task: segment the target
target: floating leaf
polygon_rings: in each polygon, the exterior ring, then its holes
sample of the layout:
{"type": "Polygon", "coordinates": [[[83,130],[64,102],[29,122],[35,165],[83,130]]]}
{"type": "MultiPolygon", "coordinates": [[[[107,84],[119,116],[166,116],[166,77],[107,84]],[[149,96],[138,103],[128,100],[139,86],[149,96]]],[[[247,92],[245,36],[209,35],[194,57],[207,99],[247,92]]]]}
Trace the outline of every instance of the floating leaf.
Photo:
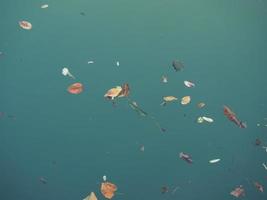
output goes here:
{"type": "Polygon", "coordinates": [[[212,164],[215,163],[216,163],[220,161],[220,159],[213,159],[208,162],[212,164]]]}
{"type": "Polygon", "coordinates": [[[264,191],[264,187],[258,182],[254,182],[254,186],[255,186],[257,190],[263,193],[264,191]]]}
{"type": "Polygon", "coordinates": [[[199,108],[203,108],[205,105],[205,103],[203,102],[201,102],[197,104],[198,109],[199,108]]]}
{"type": "Polygon", "coordinates": [[[214,120],[211,118],[203,116],[203,118],[202,116],[203,120],[205,120],[207,122],[212,123],[214,120]]]}
{"type": "Polygon", "coordinates": [[[75,78],[70,72],[68,68],[64,67],[62,70],[62,75],[71,77],[71,78],[75,79],[75,78]]]}
{"type": "Polygon", "coordinates": [[[115,97],[119,96],[120,92],[121,94],[122,88],[121,86],[116,86],[118,87],[112,88],[106,92],[107,93],[103,96],[105,97],[113,100],[115,97]]]}
{"type": "Polygon", "coordinates": [[[75,83],[71,85],[68,87],[68,92],[72,94],[78,94],[82,92],[83,90],[83,85],[80,83],[75,83]]]}
{"type": "Polygon", "coordinates": [[[19,21],[19,23],[20,27],[26,30],[31,30],[32,28],[32,24],[30,22],[26,21],[19,21]]]}
{"type": "Polygon", "coordinates": [[[179,152],[181,153],[179,155],[180,159],[182,159],[188,163],[190,164],[194,162],[193,161],[190,155],[187,154],[183,152],[179,152]]]}
{"type": "Polygon", "coordinates": [[[48,8],[50,6],[47,4],[45,4],[40,7],[43,9],[48,8]]]}
{"type": "Polygon", "coordinates": [[[119,97],[125,97],[129,96],[130,88],[129,89],[129,85],[130,84],[126,83],[122,85],[122,89],[119,95],[119,97]]]}
{"type": "Polygon", "coordinates": [[[186,104],[190,103],[191,99],[191,97],[190,96],[186,96],[181,99],[181,103],[182,105],[186,105],[186,104]]]}
{"type": "Polygon", "coordinates": [[[192,82],[188,81],[184,81],[184,85],[189,88],[194,87],[195,87],[195,84],[192,82]]]}
{"type": "Polygon", "coordinates": [[[167,96],[163,97],[163,100],[167,102],[169,102],[177,100],[177,98],[173,96],[167,96]]]}
{"type": "Polygon", "coordinates": [[[242,186],[240,186],[236,188],[231,192],[230,193],[230,194],[238,198],[238,197],[243,196],[245,196],[245,191],[242,186]]]}
{"type": "Polygon", "coordinates": [[[101,185],[101,192],[105,198],[106,197],[107,199],[111,199],[114,195],[115,191],[117,190],[117,186],[115,184],[108,182],[103,182],[101,185]]]}

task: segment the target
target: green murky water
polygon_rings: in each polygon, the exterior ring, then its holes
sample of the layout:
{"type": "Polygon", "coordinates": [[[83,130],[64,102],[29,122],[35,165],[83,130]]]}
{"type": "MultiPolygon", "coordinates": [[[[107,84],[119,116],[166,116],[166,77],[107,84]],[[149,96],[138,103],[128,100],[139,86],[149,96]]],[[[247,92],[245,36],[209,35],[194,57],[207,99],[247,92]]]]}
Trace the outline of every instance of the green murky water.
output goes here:
{"type": "Polygon", "coordinates": [[[266,194],[258,192],[253,185],[254,180],[267,187],[267,172],[261,164],[267,161],[267,154],[263,148],[254,145],[256,137],[267,143],[266,127],[267,107],[267,81],[266,77],[267,49],[267,2],[263,0],[205,0],[201,1],[185,0],[148,1],[98,0],[53,0],[47,1],[25,0],[1,0],[0,5],[0,52],[0,111],[4,113],[0,120],[0,199],[11,200],[15,199],[28,200],[32,199],[45,200],[69,200],[82,199],[93,190],[99,199],[104,199],[99,190],[103,175],[118,186],[118,192],[114,199],[142,200],[149,199],[160,200],[183,199],[187,200],[206,199],[235,199],[229,194],[236,186],[243,185],[247,195],[242,199],[259,200],[266,199],[266,194]],[[131,88],[130,97],[150,116],[154,116],[167,131],[162,133],[148,117],[139,116],[129,106],[125,98],[120,98],[115,107],[102,97],[109,88],[128,82],[131,88]],[[223,115],[223,105],[227,105],[249,126],[245,129],[240,129],[223,115]],[[176,102],[161,107],[162,97],[170,95],[181,97],[190,95],[192,99],[190,104],[183,106],[176,102]],[[67,87],[74,82],[82,82],[85,90],[80,95],[72,95],[67,92],[67,87]],[[180,59],[186,68],[180,72],[175,72],[171,65],[174,59],[180,59]],[[178,158],[181,151],[191,154],[194,163],[191,165],[178,158]],[[197,124],[196,118],[204,115],[214,118],[214,123],[197,124]],[[17,25],[20,20],[26,20],[32,23],[32,30],[24,30],[17,25]],[[64,66],[68,67],[77,80],[62,76],[61,71],[64,66]],[[186,88],[183,84],[183,80],[191,80],[196,84],[196,88],[186,88]],[[214,158],[221,158],[220,162],[212,165],[207,161],[214,158]],[[169,78],[167,85],[161,82],[161,75],[165,75],[169,78]],[[202,101],[206,103],[206,107],[198,109],[196,104],[202,101]],[[161,186],[168,186],[169,192],[161,194],[161,186]],[[50,4],[46,10],[39,7],[44,3],[50,4]],[[46,178],[47,184],[43,184],[39,181],[40,177],[46,178]],[[139,151],[144,144],[145,152],[139,151]],[[95,64],[87,64],[92,59],[95,64]],[[116,66],[116,61],[120,61],[120,66],[116,66]]]}

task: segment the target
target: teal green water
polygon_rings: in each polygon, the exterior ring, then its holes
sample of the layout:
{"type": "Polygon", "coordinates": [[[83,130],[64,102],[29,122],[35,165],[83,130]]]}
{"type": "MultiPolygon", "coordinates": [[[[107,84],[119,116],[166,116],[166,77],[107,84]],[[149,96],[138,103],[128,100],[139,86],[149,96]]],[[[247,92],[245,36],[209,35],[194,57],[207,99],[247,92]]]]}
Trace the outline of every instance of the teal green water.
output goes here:
{"type": "Polygon", "coordinates": [[[103,175],[118,186],[118,192],[113,199],[143,200],[148,199],[161,200],[182,199],[186,200],[213,199],[221,200],[234,199],[229,193],[237,186],[243,185],[247,195],[242,199],[265,200],[267,195],[256,190],[252,181],[257,181],[267,188],[267,171],[263,168],[262,163],[267,163],[267,154],[263,148],[254,145],[256,137],[267,145],[266,125],[267,109],[267,81],[266,77],[267,49],[267,2],[263,0],[204,0],[200,1],[186,0],[151,1],[95,0],[57,0],[39,1],[33,0],[15,1],[1,0],[0,5],[0,49],[3,53],[0,57],[0,111],[5,113],[0,120],[0,199],[9,200],[17,199],[26,200],[34,199],[43,200],[67,200],[82,199],[93,190],[99,199],[104,199],[99,190],[103,175]],[[162,133],[148,117],[138,116],[129,106],[125,98],[120,98],[115,107],[103,96],[108,89],[127,82],[131,89],[130,97],[150,116],[154,116],[167,131],[162,133]],[[240,129],[223,115],[223,105],[227,105],[249,126],[245,129],[240,129]],[[170,95],[181,97],[190,95],[192,99],[190,104],[183,106],[177,102],[161,107],[162,97],[170,95]],[[80,95],[72,95],[67,92],[67,87],[74,82],[82,82],[85,90],[80,95]],[[170,65],[175,58],[181,60],[185,66],[183,71],[176,73],[170,65]],[[214,118],[214,123],[197,124],[195,119],[203,114],[214,118]],[[191,155],[194,162],[191,166],[179,158],[179,153],[183,151],[191,155]],[[29,31],[21,29],[17,22],[21,20],[31,21],[33,28],[29,31]],[[61,71],[64,66],[68,67],[77,80],[62,76],[61,71]],[[196,88],[186,88],[183,84],[183,80],[191,80],[196,84],[196,88]],[[207,162],[214,158],[221,158],[220,162],[212,165],[207,162]],[[161,75],[165,75],[169,78],[167,85],[161,82],[161,75]],[[196,104],[202,101],[206,103],[206,107],[198,109],[196,104]],[[161,194],[161,186],[168,186],[169,192],[161,194]],[[39,180],[41,176],[47,180],[47,184],[42,184],[39,180]],[[50,4],[46,10],[39,7],[44,3],[50,4]],[[145,146],[145,152],[140,151],[141,144],[145,146]],[[88,64],[88,60],[94,60],[94,64],[88,64]],[[120,61],[120,66],[116,66],[116,61],[120,61]]]}

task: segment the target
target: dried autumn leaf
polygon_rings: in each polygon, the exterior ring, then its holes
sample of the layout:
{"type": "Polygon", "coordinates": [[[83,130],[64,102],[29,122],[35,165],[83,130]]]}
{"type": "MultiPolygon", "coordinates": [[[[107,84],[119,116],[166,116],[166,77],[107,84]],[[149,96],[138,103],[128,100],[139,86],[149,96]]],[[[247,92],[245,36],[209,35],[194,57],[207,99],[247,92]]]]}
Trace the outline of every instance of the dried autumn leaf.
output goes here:
{"type": "Polygon", "coordinates": [[[130,91],[129,85],[130,84],[126,83],[122,85],[122,89],[119,95],[119,97],[127,97],[128,96],[130,91]]]}
{"type": "Polygon", "coordinates": [[[264,187],[258,182],[254,182],[254,186],[258,189],[257,190],[263,193],[264,191],[264,187]]]}
{"type": "Polygon", "coordinates": [[[205,103],[203,102],[201,102],[197,104],[198,109],[199,108],[203,108],[205,105],[205,103]]]}
{"type": "Polygon", "coordinates": [[[181,99],[181,103],[182,105],[186,105],[186,104],[190,103],[191,99],[191,97],[190,96],[186,96],[181,99]]]}
{"type": "Polygon", "coordinates": [[[101,192],[105,198],[110,199],[114,196],[115,191],[117,190],[117,186],[115,184],[108,182],[103,182],[101,185],[101,192]]]}
{"type": "Polygon", "coordinates": [[[23,20],[24,21],[19,21],[19,26],[22,28],[26,30],[31,30],[32,28],[32,24],[30,22],[23,20]]]}
{"type": "Polygon", "coordinates": [[[167,96],[163,97],[163,100],[167,102],[169,102],[177,100],[177,98],[173,96],[167,96]]]}
{"type": "Polygon", "coordinates": [[[109,90],[108,90],[104,96],[105,97],[110,99],[114,99],[116,97],[121,93],[122,89],[122,87],[120,86],[116,86],[118,87],[112,88],[109,90]]]}
{"type": "Polygon", "coordinates": [[[238,198],[238,197],[243,196],[245,196],[245,191],[242,186],[240,186],[234,189],[234,190],[230,192],[230,194],[238,198]]]}
{"type": "Polygon", "coordinates": [[[75,83],[71,85],[68,87],[68,92],[72,94],[78,94],[82,92],[83,90],[83,85],[80,83],[75,83]]]}

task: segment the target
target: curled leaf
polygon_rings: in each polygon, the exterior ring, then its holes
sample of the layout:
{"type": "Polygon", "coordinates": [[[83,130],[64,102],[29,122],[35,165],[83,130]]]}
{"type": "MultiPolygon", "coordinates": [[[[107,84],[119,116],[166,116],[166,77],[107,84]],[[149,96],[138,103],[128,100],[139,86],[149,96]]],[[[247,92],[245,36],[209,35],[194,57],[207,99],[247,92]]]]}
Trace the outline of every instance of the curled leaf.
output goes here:
{"type": "Polygon", "coordinates": [[[68,87],[68,92],[72,94],[78,94],[82,92],[83,90],[83,85],[80,83],[75,83],[71,85],[68,87]]]}
{"type": "Polygon", "coordinates": [[[130,84],[126,83],[122,85],[122,89],[119,95],[119,97],[125,97],[129,96],[130,88],[129,89],[129,85],[130,84]]]}

